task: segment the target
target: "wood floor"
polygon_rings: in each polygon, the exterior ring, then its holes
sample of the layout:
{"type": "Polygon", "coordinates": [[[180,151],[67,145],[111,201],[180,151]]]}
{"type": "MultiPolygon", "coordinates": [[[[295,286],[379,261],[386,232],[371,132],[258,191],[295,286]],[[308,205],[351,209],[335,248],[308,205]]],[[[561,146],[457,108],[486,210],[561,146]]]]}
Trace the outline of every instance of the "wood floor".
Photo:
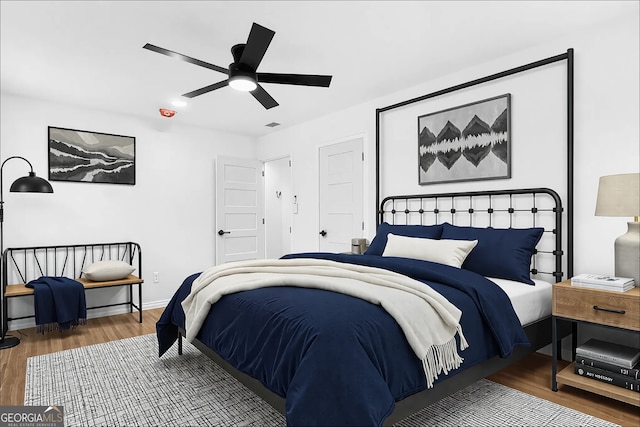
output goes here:
{"type": "MultiPolygon", "coordinates": [[[[34,328],[21,331],[26,335],[20,335],[21,344],[10,349],[0,350],[0,405],[23,405],[27,357],[147,334],[155,333],[155,324],[163,309],[144,310],[143,324],[137,323],[137,314],[125,314],[114,316],[90,319],[87,325],[70,332],[62,333],[37,334],[34,328]]],[[[488,379],[521,391],[623,426],[640,426],[640,408],[567,386],[561,386],[557,393],[550,391],[551,373],[551,362],[550,357],[536,353],[520,362],[493,375],[488,379]]],[[[18,332],[10,331],[10,335],[18,336],[18,332]]]]}

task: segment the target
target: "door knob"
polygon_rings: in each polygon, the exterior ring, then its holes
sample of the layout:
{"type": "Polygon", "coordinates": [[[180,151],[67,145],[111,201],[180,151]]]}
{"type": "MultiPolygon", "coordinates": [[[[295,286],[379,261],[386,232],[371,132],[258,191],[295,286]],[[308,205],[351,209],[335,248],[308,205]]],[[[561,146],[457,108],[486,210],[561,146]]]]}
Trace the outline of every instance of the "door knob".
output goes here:
{"type": "Polygon", "coordinates": [[[318,233],[323,237],[325,237],[327,234],[328,233],[324,230],[322,230],[318,233]]]}
{"type": "Polygon", "coordinates": [[[224,231],[221,229],[216,233],[221,236],[225,234],[230,234],[230,232],[228,231],[224,231]]]}

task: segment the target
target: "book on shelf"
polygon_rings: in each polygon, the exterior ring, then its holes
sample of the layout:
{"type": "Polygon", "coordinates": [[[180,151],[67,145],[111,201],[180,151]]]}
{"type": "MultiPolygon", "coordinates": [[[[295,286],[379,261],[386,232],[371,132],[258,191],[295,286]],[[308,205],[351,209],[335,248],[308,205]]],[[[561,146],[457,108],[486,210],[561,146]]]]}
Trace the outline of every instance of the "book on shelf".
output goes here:
{"type": "Polygon", "coordinates": [[[591,339],[576,348],[576,358],[583,357],[598,360],[616,365],[624,368],[631,369],[637,364],[640,359],[640,349],[619,344],[607,342],[595,339],[591,339]]]}
{"type": "Polygon", "coordinates": [[[574,366],[574,370],[575,374],[610,384],[640,393],[640,382],[629,377],[601,369],[576,363],[574,366]]]}
{"type": "Polygon", "coordinates": [[[640,368],[637,367],[633,368],[627,368],[591,358],[576,356],[576,364],[584,365],[601,369],[632,378],[632,379],[640,381],[640,368]]]}
{"type": "Polygon", "coordinates": [[[622,291],[626,291],[631,289],[635,286],[635,282],[633,278],[615,277],[602,275],[588,274],[580,274],[571,278],[571,285],[576,286],[594,288],[606,290],[622,291]]]}

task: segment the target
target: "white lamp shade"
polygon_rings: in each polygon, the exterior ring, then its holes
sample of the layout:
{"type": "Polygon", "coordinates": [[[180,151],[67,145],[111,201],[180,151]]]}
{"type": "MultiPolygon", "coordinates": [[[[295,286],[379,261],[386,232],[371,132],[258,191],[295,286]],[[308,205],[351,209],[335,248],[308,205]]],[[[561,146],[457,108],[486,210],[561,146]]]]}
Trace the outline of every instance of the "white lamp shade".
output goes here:
{"type": "Polygon", "coordinates": [[[632,173],[628,174],[623,174],[604,176],[600,177],[595,214],[597,216],[636,217],[640,216],[640,173],[632,173]]]}

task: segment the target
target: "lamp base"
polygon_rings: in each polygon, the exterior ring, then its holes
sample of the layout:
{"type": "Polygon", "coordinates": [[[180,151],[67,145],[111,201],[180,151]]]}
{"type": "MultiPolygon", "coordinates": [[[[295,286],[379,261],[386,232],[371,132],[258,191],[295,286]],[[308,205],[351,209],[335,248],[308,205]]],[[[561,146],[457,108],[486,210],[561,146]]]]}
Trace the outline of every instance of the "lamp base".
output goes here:
{"type": "Polygon", "coordinates": [[[1,341],[0,342],[0,350],[14,347],[20,344],[20,339],[16,337],[6,337],[1,341]]]}
{"type": "Polygon", "coordinates": [[[628,229],[627,233],[618,237],[615,241],[615,275],[618,277],[627,277],[635,279],[635,286],[640,286],[640,223],[636,222],[628,222],[628,229]]]}

